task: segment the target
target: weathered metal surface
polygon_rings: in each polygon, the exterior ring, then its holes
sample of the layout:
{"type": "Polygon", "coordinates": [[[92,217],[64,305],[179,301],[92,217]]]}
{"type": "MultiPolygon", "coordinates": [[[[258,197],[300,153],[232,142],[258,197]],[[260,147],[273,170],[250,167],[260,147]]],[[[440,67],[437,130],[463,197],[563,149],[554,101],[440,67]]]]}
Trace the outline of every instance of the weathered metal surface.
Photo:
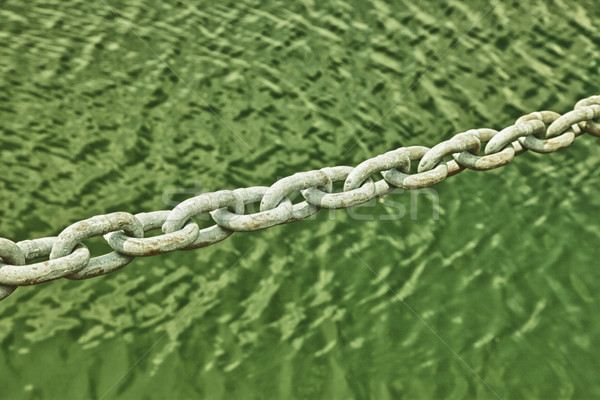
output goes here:
{"type": "MultiPolygon", "coordinates": [[[[193,244],[198,237],[199,231],[198,224],[190,218],[181,229],[173,232],[147,238],[137,238],[128,236],[125,232],[121,231],[111,232],[104,236],[112,248],[118,252],[130,256],[150,256],[183,249],[193,244]]],[[[170,210],[163,210],[147,213],[140,213],[135,215],[142,225],[144,233],[156,229],[160,229],[167,220],[171,212],[170,210]]]]}
{"type": "Polygon", "coordinates": [[[254,187],[205,193],[182,202],[173,209],[133,215],[123,212],[97,216],[72,224],[55,237],[27,240],[16,243],[0,237],[0,300],[11,294],[17,286],[35,284],[63,277],[70,279],[85,279],[111,272],[123,267],[136,257],[153,255],[179,250],[187,250],[210,245],[226,238],[236,231],[254,231],[306,218],[322,208],[336,209],[355,206],[391,192],[396,188],[417,189],[433,185],[468,168],[481,171],[501,167],[528,149],[540,153],[555,152],[570,145],[576,137],[585,133],[600,137],[600,96],[592,96],[578,102],[573,110],[563,115],[550,111],[534,112],[521,117],[512,125],[498,132],[492,129],[475,129],[463,132],[430,148],[419,146],[403,147],[364,161],[355,167],[339,166],[298,173],[280,180],[269,187],[254,187]],[[114,250],[110,253],[90,258],[90,252],[82,241],[97,236],[103,236],[114,250]],[[201,230],[194,218],[209,212],[216,224],[201,230]],[[161,235],[145,238],[143,233],[160,228],[164,231],[161,235]],[[344,182],[343,191],[335,193],[332,186],[337,182],[344,182]],[[410,174],[411,161],[419,161],[417,173],[410,174]],[[305,200],[292,205],[292,199],[300,193],[305,200]],[[247,209],[251,210],[256,203],[261,203],[258,211],[244,214],[247,209]],[[28,261],[45,257],[49,260],[27,265],[28,261]],[[480,155],[481,143],[485,143],[484,155],[480,155]],[[384,179],[373,180],[380,173],[384,179]]]}
{"type": "MultiPolygon", "coordinates": [[[[391,184],[398,187],[411,190],[423,188],[433,185],[442,181],[449,175],[449,168],[448,164],[440,160],[434,168],[432,169],[414,174],[409,174],[401,172],[396,169],[381,172],[385,180],[391,184]]],[[[408,152],[410,161],[421,160],[430,150],[429,148],[421,146],[411,146],[404,149],[408,152]]]]}
{"type": "MultiPolygon", "coordinates": [[[[232,207],[237,214],[243,214],[244,208],[244,203],[243,199],[238,192],[230,190],[222,190],[217,192],[205,193],[200,195],[186,200],[179,204],[171,211],[162,227],[162,231],[166,234],[175,232],[183,228],[187,221],[193,217],[198,217],[203,213],[207,213],[221,208],[232,207]]],[[[223,240],[230,236],[234,231],[219,225],[215,225],[199,230],[195,241],[181,250],[189,250],[207,246],[223,240]]]]}
{"type": "MultiPolygon", "coordinates": [[[[5,285],[20,286],[32,285],[68,276],[77,272],[89,265],[90,257],[90,253],[86,246],[82,243],[77,243],[69,254],[49,260],[27,265],[15,265],[5,264],[0,267],[0,282],[5,285]]],[[[15,244],[20,247],[26,261],[34,259],[33,257],[45,257],[49,256],[49,252],[43,253],[36,251],[32,254],[27,253],[27,249],[20,246],[21,241],[15,244]]],[[[34,239],[33,242],[39,240],[44,241],[48,238],[34,239]]],[[[58,238],[53,238],[55,244],[58,238]]]]}
{"type": "MultiPolygon", "coordinates": [[[[580,123],[579,125],[582,130],[596,137],[600,137],[600,117],[595,120],[590,120],[580,123]]],[[[600,96],[591,96],[576,103],[574,109],[578,109],[589,106],[594,105],[600,105],[600,96]]]]}
{"type": "Polygon", "coordinates": [[[525,136],[540,136],[544,131],[545,125],[542,121],[536,120],[532,120],[528,121],[524,121],[508,127],[501,131],[489,140],[485,148],[485,155],[487,155],[501,151],[506,145],[525,136]]]}
{"type": "Polygon", "coordinates": [[[418,172],[424,172],[432,170],[443,158],[458,152],[463,152],[467,151],[475,155],[479,153],[481,145],[478,135],[470,131],[456,134],[452,139],[439,143],[423,155],[418,166],[418,172]]]}
{"type": "Polygon", "coordinates": [[[551,123],[546,132],[546,138],[552,138],[560,135],[571,128],[571,126],[582,122],[592,122],[600,118],[600,105],[592,105],[588,106],[584,106],[569,112],[561,116],[559,114],[556,120],[551,123]]]}
{"type": "MultiPolygon", "coordinates": [[[[526,121],[538,120],[549,126],[546,132],[546,139],[539,139],[543,134],[535,135],[530,135],[518,138],[519,143],[525,148],[538,153],[548,153],[555,152],[569,146],[574,140],[576,136],[580,131],[579,126],[572,124],[563,126],[564,122],[559,125],[555,130],[553,135],[549,135],[548,131],[561,116],[557,113],[550,111],[543,111],[528,114],[519,118],[516,122],[516,125],[526,121]]],[[[563,120],[568,122],[568,119],[563,120]]]]}
{"type": "Polygon", "coordinates": [[[143,237],[143,230],[140,221],[131,214],[123,212],[118,212],[109,214],[95,216],[85,220],[77,222],[64,229],[59,235],[52,248],[50,255],[50,259],[59,258],[65,256],[71,252],[80,241],[97,236],[100,236],[116,230],[122,230],[132,236],[139,237],[143,237]]]}
{"type": "Polygon", "coordinates": [[[408,151],[404,148],[401,148],[385,153],[365,161],[354,168],[347,177],[344,184],[344,191],[349,191],[360,187],[366,180],[370,176],[379,172],[393,169],[397,169],[403,172],[407,172],[410,170],[411,160],[408,151]]]}
{"type": "MultiPolygon", "coordinates": [[[[293,207],[290,199],[286,197],[274,208],[265,211],[261,211],[248,215],[242,215],[232,212],[224,207],[211,212],[212,217],[219,225],[235,231],[241,231],[246,232],[259,230],[291,221],[293,217],[293,207]]],[[[269,188],[267,187],[249,187],[251,188],[236,189],[235,192],[241,196],[244,204],[251,204],[260,201],[269,188]]]]}
{"type": "MultiPolygon", "coordinates": [[[[300,191],[307,202],[315,205],[320,208],[333,209],[345,208],[350,207],[364,203],[377,196],[377,188],[372,178],[368,177],[361,187],[338,193],[327,193],[317,187],[313,187],[300,191]]],[[[321,169],[329,178],[332,183],[346,181],[353,169],[352,167],[344,166],[338,166],[321,169]]],[[[386,184],[385,190],[390,187],[386,184]]]]}
{"type": "MultiPolygon", "coordinates": [[[[513,160],[516,154],[514,143],[508,143],[503,149],[496,153],[488,154],[490,155],[479,156],[468,151],[463,151],[459,153],[454,153],[453,156],[456,162],[462,166],[475,170],[482,171],[493,169],[503,166],[513,160]]],[[[499,132],[497,130],[483,128],[464,132],[475,134],[481,143],[486,143],[499,132]]]]}
{"type": "MultiPolygon", "coordinates": [[[[26,261],[24,256],[20,248],[13,241],[4,238],[0,238],[0,278],[4,272],[3,272],[2,268],[6,263],[16,265],[24,265],[26,261]]],[[[16,286],[6,285],[8,284],[2,284],[0,287],[0,300],[4,299],[12,293],[16,288],[16,286]]]]}

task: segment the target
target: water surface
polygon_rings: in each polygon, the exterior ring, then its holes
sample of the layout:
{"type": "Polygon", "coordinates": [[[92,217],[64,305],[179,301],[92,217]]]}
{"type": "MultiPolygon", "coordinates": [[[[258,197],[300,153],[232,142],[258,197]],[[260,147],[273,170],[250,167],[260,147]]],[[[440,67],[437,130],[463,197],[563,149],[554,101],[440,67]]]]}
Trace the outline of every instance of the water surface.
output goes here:
{"type": "MultiPolygon", "coordinates": [[[[584,135],[566,150],[551,155],[523,154],[503,169],[482,173],[468,170],[436,186],[440,209],[436,220],[428,195],[419,197],[416,219],[409,194],[394,194],[348,213],[323,211],[308,220],[253,233],[239,233],[212,247],[136,260],[121,271],[86,281],[61,280],[18,290],[0,304],[0,396],[7,399],[230,398],[332,399],[461,398],[598,398],[600,334],[598,307],[600,215],[600,158],[597,139],[584,135]],[[394,219],[401,206],[408,214],[394,219]]],[[[41,1],[30,4],[9,0],[0,8],[0,157],[0,236],[18,240],[55,235],[74,221],[113,211],[141,212],[168,208],[197,192],[269,184],[292,173],[336,165],[352,165],[403,145],[433,145],[471,127],[504,128],[522,115],[537,110],[569,111],[578,99],[600,93],[599,9],[593,1],[469,2],[306,1],[284,5],[277,2],[84,2],[41,1]]],[[[94,255],[108,250],[101,239],[88,241],[94,255]]]]}

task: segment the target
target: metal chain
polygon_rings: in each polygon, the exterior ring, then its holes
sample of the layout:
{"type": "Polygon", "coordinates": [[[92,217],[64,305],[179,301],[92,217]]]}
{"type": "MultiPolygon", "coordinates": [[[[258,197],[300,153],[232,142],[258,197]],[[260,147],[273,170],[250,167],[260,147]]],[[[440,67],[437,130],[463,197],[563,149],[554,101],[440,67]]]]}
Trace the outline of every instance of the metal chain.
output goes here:
{"type": "Polygon", "coordinates": [[[550,111],[535,112],[521,117],[512,125],[500,131],[489,129],[476,129],[463,132],[430,148],[421,146],[403,147],[369,159],[355,167],[339,166],[298,173],[280,180],[269,187],[253,187],[205,193],[182,202],[173,209],[133,215],[123,212],[100,215],[75,223],[66,228],[57,236],[16,242],[0,237],[0,300],[6,298],[19,286],[32,285],[60,278],[85,279],[105,274],[124,267],[136,257],[148,256],[180,250],[189,250],[207,246],[223,240],[236,231],[254,231],[307,218],[322,208],[333,209],[352,207],[389,193],[397,188],[418,189],[433,185],[468,168],[479,171],[489,170],[506,165],[518,155],[528,150],[540,153],[552,153],[569,146],[576,137],[586,132],[600,138],[600,96],[592,96],[578,102],[573,110],[563,115],[550,111]],[[93,258],[82,241],[101,235],[115,251],[93,258]],[[216,224],[201,230],[193,218],[208,212],[216,224]],[[260,211],[244,214],[246,207],[260,202],[260,211]],[[164,234],[145,238],[144,233],[160,228],[164,234]],[[335,182],[344,182],[343,192],[332,193],[335,182]],[[411,162],[418,161],[417,173],[409,174],[411,162]],[[300,194],[305,200],[293,205],[291,197],[300,194]],[[30,264],[26,262],[48,257],[46,261],[30,264]],[[384,179],[373,180],[375,174],[380,174],[384,179]],[[483,155],[479,155],[484,144],[483,155]]]}

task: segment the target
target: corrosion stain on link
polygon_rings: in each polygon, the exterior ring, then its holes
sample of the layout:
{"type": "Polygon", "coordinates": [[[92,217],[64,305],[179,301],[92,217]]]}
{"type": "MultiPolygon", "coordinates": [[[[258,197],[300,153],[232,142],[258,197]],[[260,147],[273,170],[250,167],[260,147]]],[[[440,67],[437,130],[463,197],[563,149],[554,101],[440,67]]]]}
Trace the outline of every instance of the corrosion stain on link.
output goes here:
{"type": "Polygon", "coordinates": [[[477,134],[470,131],[456,134],[452,139],[439,143],[424,154],[419,163],[418,168],[418,172],[424,172],[429,171],[435,167],[444,157],[455,153],[467,151],[475,155],[479,153],[481,144],[477,134]]]}
{"type": "Polygon", "coordinates": [[[546,131],[546,139],[536,137],[544,135],[529,135],[518,138],[518,142],[526,149],[539,153],[548,153],[555,152],[569,146],[574,140],[577,134],[581,132],[580,128],[576,125],[569,125],[563,128],[561,126],[560,131],[555,129],[555,134],[549,134],[549,130],[556,121],[560,119],[560,114],[550,111],[543,111],[539,112],[534,112],[520,117],[516,122],[517,125],[526,121],[537,120],[542,122],[546,125],[550,125],[546,131]]]}
{"type": "Polygon", "coordinates": [[[584,106],[569,112],[561,116],[559,115],[555,121],[548,127],[546,134],[547,138],[552,138],[560,135],[567,130],[573,125],[586,121],[592,121],[600,118],[600,105],[596,105],[584,106]]]}
{"type": "Polygon", "coordinates": [[[528,150],[544,153],[555,152],[571,144],[577,136],[586,133],[600,137],[600,96],[591,96],[576,103],[574,110],[563,115],[550,111],[534,112],[521,117],[514,124],[498,132],[492,129],[474,129],[460,133],[430,149],[422,146],[402,147],[366,160],[355,167],[339,166],[298,173],[280,180],[269,187],[254,187],[205,193],[182,202],[173,209],[133,215],[123,212],[97,216],[72,224],[55,237],[26,240],[16,243],[0,237],[0,300],[11,294],[17,286],[35,284],[62,277],[70,279],[85,279],[111,272],[123,267],[137,256],[146,256],[179,250],[188,250],[213,244],[228,237],[235,231],[253,231],[306,218],[322,208],[342,208],[354,206],[391,192],[396,188],[417,189],[433,185],[467,168],[482,171],[506,165],[516,156],[528,150]],[[115,251],[92,258],[83,240],[103,235],[115,251]],[[201,230],[193,218],[209,212],[216,224],[201,230]],[[162,228],[163,234],[147,238],[142,237],[146,231],[162,228]],[[244,214],[246,206],[260,202],[260,211],[244,214]],[[344,181],[343,192],[333,193],[333,183],[344,181]],[[300,193],[306,200],[292,205],[293,197],[300,193]],[[409,174],[413,161],[419,161],[417,173],[409,174]],[[27,265],[28,261],[45,257],[50,259],[27,265]],[[483,156],[479,156],[481,143],[486,143],[483,156]],[[373,174],[382,174],[383,179],[373,180],[373,174]],[[453,156],[452,161],[443,161],[447,156],[453,156]]]}
{"type": "MultiPolygon", "coordinates": [[[[25,256],[19,246],[9,239],[0,238],[0,281],[4,281],[8,275],[10,268],[7,270],[3,270],[4,263],[18,266],[26,263],[25,256]]],[[[17,287],[5,284],[0,284],[0,300],[4,299],[14,292],[17,287]]]]}
{"type": "MultiPolygon", "coordinates": [[[[217,192],[205,193],[186,200],[175,207],[168,216],[162,227],[162,231],[166,234],[173,233],[183,228],[186,223],[190,218],[222,208],[227,207],[231,207],[235,209],[237,214],[242,214],[244,209],[244,203],[238,192],[230,190],[222,190],[217,192]]],[[[200,229],[196,238],[192,243],[181,250],[189,250],[207,246],[223,240],[229,237],[234,231],[226,228],[217,224],[206,228],[200,229]]]]}
{"type": "Polygon", "coordinates": [[[395,150],[385,153],[365,161],[355,167],[348,175],[344,183],[344,191],[348,191],[356,189],[362,185],[368,177],[379,172],[392,169],[398,169],[404,171],[408,171],[411,165],[410,154],[405,148],[400,148],[395,150]]]}
{"type": "MultiPolygon", "coordinates": [[[[199,231],[198,224],[190,218],[182,228],[176,231],[152,237],[144,238],[129,237],[124,231],[111,232],[105,235],[105,238],[111,247],[117,252],[131,256],[148,256],[161,254],[185,248],[193,244],[198,237],[199,231]]],[[[170,215],[170,210],[163,210],[149,213],[142,213],[134,215],[142,225],[144,233],[153,230],[161,228],[170,215]]]]}
{"type": "MultiPolygon", "coordinates": [[[[513,144],[507,144],[501,151],[487,155],[481,156],[468,151],[463,151],[459,153],[453,153],[452,155],[455,161],[460,165],[467,168],[479,171],[483,171],[497,168],[505,165],[514,159],[516,152],[513,144]]],[[[499,132],[492,129],[482,128],[480,129],[476,129],[465,132],[475,135],[479,139],[480,143],[486,143],[499,132]]]]}
{"type": "Polygon", "coordinates": [[[310,171],[298,173],[280,180],[267,189],[262,198],[260,205],[260,211],[266,211],[275,208],[283,199],[291,194],[291,193],[313,187],[326,187],[331,188],[332,182],[326,173],[321,170],[313,170],[315,171],[310,171]]]}
{"type": "Polygon", "coordinates": [[[182,228],[188,219],[194,216],[198,216],[202,213],[213,211],[219,208],[228,207],[235,207],[237,213],[243,212],[243,202],[241,198],[237,196],[235,191],[229,190],[220,190],[220,191],[202,194],[186,200],[179,204],[171,211],[162,227],[163,233],[170,233],[182,228]]]}
{"type": "Polygon", "coordinates": [[[508,144],[516,140],[520,137],[530,135],[540,135],[544,132],[545,124],[539,120],[532,120],[530,121],[525,121],[505,128],[488,141],[484,151],[486,156],[487,155],[498,152],[504,148],[508,144]]]}
{"type": "MultiPolygon", "coordinates": [[[[594,136],[600,137],[600,118],[595,118],[597,119],[584,122],[580,122],[579,126],[581,130],[586,132],[594,136]]],[[[574,109],[578,109],[584,107],[595,105],[600,105],[600,96],[591,96],[576,103],[574,109]]]]}
{"type": "MultiPolygon", "coordinates": [[[[85,220],[74,223],[61,232],[53,246],[49,256],[50,261],[67,256],[83,240],[106,234],[113,231],[123,230],[131,236],[138,237],[143,237],[143,230],[139,221],[131,214],[124,212],[116,212],[114,213],[95,216],[85,220]]],[[[70,271],[62,274],[69,279],[84,279],[97,276],[120,269],[132,261],[134,257],[119,253],[114,251],[107,254],[91,258],[80,268],[70,271]]]]}
{"type": "Polygon", "coordinates": [[[143,237],[143,230],[139,221],[131,214],[123,212],[116,212],[114,213],[95,216],[85,220],[77,222],[64,229],[59,235],[54,245],[50,254],[50,259],[58,258],[66,255],[70,253],[80,241],[97,236],[101,236],[112,231],[123,230],[132,236],[139,237],[143,237]]]}
{"type": "MultiPolygon", "coordinates": [[[[62,257],[27,265],[3,265],[0,269],[0,281],[4,284],[19,286],[32,285],[60,278],[65,277],[82,269],[87,265],[90,259],[90,253],[86,246],[79,242],[71,253],[62,257]]],[[[27,253],[28,248],[20,245],[22,242],[17,243],[23,253],[27,261],[41,257],[45,257],[49,255],[37,252],[27,253]]],[[[47,238],[33,240],[27,242],[43,241],[47,238]]],[[[57,238],[52,238],[55,242],[57,238]]]]}
{"type": "MultiPolygon", "coordinates": [[[[408,168],[404,169],[402,172],[397,169],[392,169],[381,172],[385,180],[392,185],[401,188],[411,190],[428,187],[444,180],[449,174],[449,168],[448,164],[440,160],[432,169],[414,174],[408,174],[408,168]]],[[[431,149],[423,146],[410,146],[403,149],[408,153],[409,161],[417,161],[422,159],[431,149]]],[[[458,171],[452,171],[455,173],[458,171]]]]}
{"type": "MultiPolygon", "coordinates": [[[[276,207],[268,210],[246,215],[236,212],[235,213],[225,208],[221,208],[211,212],[212,217],[218,224],[227,228],[233,231],[241,231],[243,232],[259,230],[292,221],[305,218],[318,210],[313,207],[308,207],[304,204],[292,205],[291,201],[288,197],[284,197],[276,207]]],[[[261,200],[269,188],[267,187],[250,187],[252,188],[237,189],[235,190],[242,198],[245,205],[253,204],[261,200]]]]}
{"type": "MultiPolygon", "coordinates": [[[[316,187],[311,187],[300,192],[308,203],[320,208],[333,209],[345,208],[350,207],[364,203],[377,196],[382,184],[386,186],[382,190],[387,191],[389,187],[386,182],[380,183],[379,188],[370,177],[367,177],[363,184],[357,188],[337,193],[328,193],[316,187]]],[[[321,169],[329,178],[333,183],[338,182],[345,181],[354,168],[347,166],[338,166],[336,167],[329,167],[321,169]]]]}

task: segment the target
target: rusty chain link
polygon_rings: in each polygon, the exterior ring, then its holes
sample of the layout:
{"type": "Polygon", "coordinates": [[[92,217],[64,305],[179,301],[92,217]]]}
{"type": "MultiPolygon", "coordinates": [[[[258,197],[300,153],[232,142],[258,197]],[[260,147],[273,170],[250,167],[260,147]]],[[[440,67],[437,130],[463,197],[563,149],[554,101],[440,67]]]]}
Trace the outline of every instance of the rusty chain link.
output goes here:
{"type": "Polygon", "coordinates": [[[592,96],[577,102],[573,110],[563,115],[550,111],[534,112],[521,117],[512,125],[500,131],[489,129],[474,129],[463,132],[430,148],[421,146],[403,147],[369,159],[354,167],[344,166],[328,167],[313,171],[303,172],[281,179],[269,187],[253,187],[205,193],[182,202],[173,209],[133,215],[122,212],[96,216],[75,223],[66,228],[57,236],[16,242],[0,237],[0,300],[6,298],[19,286],[32,285],[60,278],[85,279],[109,273],[125,266],[136,257],[155,255],[178,250],[189,250],[214,244],[230,236],[235,231],[254,231],[307,218],[322,208],[335,209],[351,207],[385,195],[397,188],[418,189],[433,185],[467,168],[479,171],[489,170],[506,165],[518,155],[528,150],[540,153],[552,153],[569,146],[577,136],[587,133],[600,138],[600,96],[592,96]],[[102,235],[114,251],[93,258],[82,241],[102,235]],[[202,230],[193,218],[208,212],[216,224],[202,230]],[[260,202],[259,212],[244,214],[246,207],[260,202]],[[344,182],[343,191],[334,194],[332,185],[336,182],[344,182]],[[144,237],[145,233],[161,228],[163,235],[144,237]],[[305,200],[293,205],[290,196],[299,194],[305,200]],[[411,164],[418,160],[417,172],[410,174],[411,164]],[[30,265],[26,262],[41,258],[49,258],[30,265]],[[374,181],[374,174],[381,174],[383,179],[374,181]]]}

